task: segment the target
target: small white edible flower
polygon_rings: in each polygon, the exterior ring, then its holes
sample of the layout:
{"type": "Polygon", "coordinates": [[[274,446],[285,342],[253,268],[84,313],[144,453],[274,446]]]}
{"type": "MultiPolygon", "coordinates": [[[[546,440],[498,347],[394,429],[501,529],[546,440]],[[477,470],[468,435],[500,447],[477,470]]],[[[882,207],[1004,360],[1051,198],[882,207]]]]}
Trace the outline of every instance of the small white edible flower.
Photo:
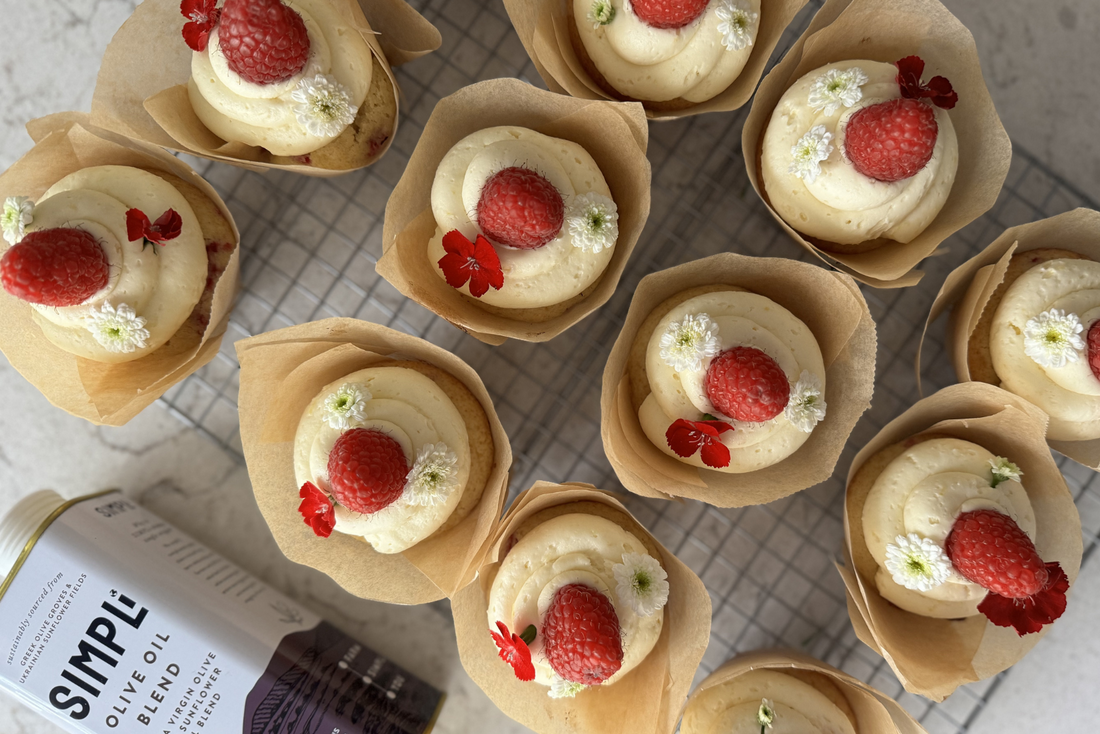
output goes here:
{"type": "Polygon", "coordinates": [[[351,103],[351,97],[344,87],[331,77],[319,74],[312,78],[303,78],[291,94],[291,99],[298,103],[294,109],[297,120],[310,134],[320,137],[330,137],[337,136],[354,121],[358,108],[351,103]]]}
{"type": "Polygon", "coordinates": [[[763,728],[772,728],[776,715],[773,703],[769,699],[763,698],[757,713],[757,723],[763,728]]]}
{"type": "Polygon", "coordinates": [[[952,575],[952,564],[943,549],[932,540],[912,533],[907,536],[897,536],[894,544],[887,544],[885,565],[896,583],[910,590],[927,591],[944,583],[952,575]]]}
{"type": "Polygon", "coordinates": [[[682,322],[671,322],[660,340],[660,357],[678,373],[686,371],[698,371],[702,369],[702,361],[707,358],[716,356],[720,351],[718,336],[718,326],[705,312],[694,315],[686,315],[682,322]]]}
{"type": "Polygon", "coordinates": [[[834,148],[830,143],[834,135],[822,125],[816,125],[800,138],[798,142],[792,147],[791,152],[793,159],[789,166],[789,172],[811,184],[821,172],[820,163],[828,158],[834,148]]]}
{"type": "Polygon", "coordinates": [[[92,308],[85,318],[85,326],[92,334],[98,343],[112,353],[130,353],[146,347],[150,333],[145,327],[146,319],[137,315],[133,308],[121,302],[116,309],[108,301],[104,301],[100,310],[92,308]]]}
{"type": "Polygon", "coordinates": [[[609,24],[615,19],[616,12],[610,0],[594,0],[590,9],[587,15],[588,20],[592,25],[594,30],[598,30],[600,26],[609,24]]]}
{"type": "Polygon", "coordinates": [[[419,452],[415,462],[407,477],[403,497],[408,504],[419,506],[432,506],[444,503],[457,484],[456,478],[458,457],[445,443],[441,442],[436,444],[426,444],[419,452]]]}
{"type": "Polygon", "coordinates": [[[1018,481],[1022,478],[1023,472],[1016,464],[1003,457],[995,457],[989,460],[992,471],[991,487],[995,487],[1002,482],[1015,480],[1018,481]]]}
{"type": "Polygon", "coordinates": [[[369,390],[362,385],[354,383],[345,383],[334,392],[326,397],[323,404],[322,420],[331,428],[345,430],[362,423],[367,418],[364,413],[366,401],[370,400],[372,396],[369,390]]]}
{"type": "Polygon", "coordinates": [[[21,241],[25,233],[25,227],[33,222],[33,204],[28,197],[7,197],[4,201],[0,222],[4,238],[9,244],[14,245],[21,241]]]}
{"type": "Polygon", "coordinates": [[[717,26],[717,30],[722,36],[721,44],[728,50],[740,50],[753,45],[753,35],[759,14],[752,11],[744,0],[721,0],[715,12],[720,21],[717,26]]]}
{"type": "Polygon", "coordinates": [[[617,206],[613,200],[596,192],[591,192],[574,198],[567,219],[568,228],[574,246],[579,248],[583,251],[595,254],[614,246],[618,236],[618,221],[617,206]]]}
{"type": "Polygon", "coordinates": [[[550,688],[547,694],[552,698],[556,699],[565,698],[571,698],[575,697],[577,693],[587,687],[583,684],[569,681],[555,674],[552,679],[550,688]]]}
{"type": "Polygon", "coordinates": [[[639,617],[647,617],[662,609],[668,600],[669,586],[666,573],[657,560],[647,554],[627,553],[622,556],[622,563],[613,565],[612,571],[616,581],[616,590],[620,601],[629,605],[639,617]]]}
{"type": "Polygon", "coordinates": [[[1027,321],[1023,331],[1024,335],[1025,354],[1043,367],[1062,368],[1069,362],[1077,362],[1085,348],[1085,342],[1080,335],[1084,328],[1078,316],[1073,313],[1066,313],[1059,309],[1050,309],[1027,321]]]}
{"type": "Polygon", "coordinates": [[[810,433],[819,422],[825,418],[827,406],[823,396],[823,389],[820,379],[809,371],[803,370],[791,391],[788,403],[784,410],[784,414],[787,419],[794,427],[803,432],[810,433]]]}
{"type": "Polygon", "coordinates": [[[807,103],[816,111],[821,111],[827,116],[833,115],[842,105],[850,109],[862,99],[862,86],[870,81],[861,68],[853,67],[845,70],[832,69],[815,79],[810,89],[807,103]]]}

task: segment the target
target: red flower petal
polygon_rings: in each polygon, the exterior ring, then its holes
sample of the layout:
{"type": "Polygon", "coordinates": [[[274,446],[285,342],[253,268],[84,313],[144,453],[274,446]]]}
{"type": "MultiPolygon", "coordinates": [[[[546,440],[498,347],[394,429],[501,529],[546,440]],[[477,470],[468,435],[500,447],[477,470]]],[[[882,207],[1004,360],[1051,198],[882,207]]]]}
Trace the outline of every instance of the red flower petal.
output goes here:
{"type": "Polygon", "coordinates": [[[1052,623],[1064,613],[1067,604],[1065,594],[1069,587],[1068,578],[1058,562],[1046,563],[1048,579],[1042,590],[1029,597],[1021,599],[1012,599],[990,592],[978,606],[978,611],[985,615],[995,625],[1005,627],[1013,627],[1019,636],[1040,631],[1044,625],[1052,623]]]}
{"type": "Polygon", "coordinates": [[[943,76],[935,76],[926,84],[922,85],[920,78],[926,65],[919,56],[910,56],[899,60],[895,64],[898,69],[896,80],[899,86],[902,97],[915,99],[924,98],[929,98],[933,104],[944,109],[952,109],[958,101],[958,94],[953,90],[950,82],[943,76]]]}
{"type": "Polygon", "coordinates": [[[446,253],[438,262],[448,284],[457,289],[469,282],[470,294],[477,298],[483,296],[490,287],[499,290],[503,285],[504,279],[498,254],[489,242],[483,236],[478,235],[475,243],[470,241],[456,229],[444,234],[442,243],[446,253]]]}
{"type": "Polygon", "coordinates": [[[205,51],[208,42],[209,34],[217,24],[221,12],[216,6],[216,0],[182,0],[180,8],[181,14],[190,21],[185,24],[182,33],[187,46],[197,52],[205,51]]]}
{"type": "Polygon", "coordinates": [[[729,449],[723,444],[716,440],[711,440],[702,447],[700,456],[704,464],[713,468],[723,468],[729,466],[731,455],[729,449]]]}
{"type": "Polygon", "coordinates": [[[150,227],[150,221],[146,215],[139,209],[133,208],[126,212],[127,237],[130,242],[144,238],[146,230],[150,227]]]}
{"type": "Polygon", "coordinates": [[[152,241],[163,244],[165,242],[174,239],[180,235],[182,227],[182,218],[174,209],[168,209],[150,226],[146,228],[145,236],[152,241]]]}
{"type": "Polygon", "coordinates": [[[531,658],[531,653],[529,647],[518,635],[511,633],[503,622],[497,621],[497,626],[499,633],[490,630],[491,635],[498,649],[498,654],[502,660],[512,666],[517,678],[522,681],[530,681],[535,679],[535,670],[531,658]]]}
{"type": "Polygon", "coordinates": [[[300,489],[299,495],[303,500],[300,504],[298,510],[303,516],[304,522],[319,536],[325,538],[330,536],[335,524],[335,517],[334,506],[330,498],[315,485],[307,481],[300,489]]]}
{"type": "Polygon", "coordinates": [[[449,254],[455,254],[467,258],[473,257],[475,252],[475,245],[458,230],[452,230],[444,235],[442,239],[442,244],[445,251],[449,254]]]}

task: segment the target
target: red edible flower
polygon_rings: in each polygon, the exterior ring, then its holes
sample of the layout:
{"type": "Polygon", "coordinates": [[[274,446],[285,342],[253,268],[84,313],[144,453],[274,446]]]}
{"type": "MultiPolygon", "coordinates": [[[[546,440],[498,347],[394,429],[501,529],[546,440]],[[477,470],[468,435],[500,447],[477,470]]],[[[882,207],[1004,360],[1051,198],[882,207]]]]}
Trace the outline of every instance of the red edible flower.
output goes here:
{"type": "Polygon", "coordinates": [[[317,535],[323,538],[328,538],[331,534],[335,524],[335,515],[333,501],[312,482],[306,482],[300,489],[300,496],[303,500],[299,506],[298,511],[302,514],[304,521],[313,531],[317,535]]]}
{"type": "Polygon", "coordinates": [[[188,47],[197,52],[201,52],[206,49],[210,32],[217,25],[221,11],[216,7],[218,0],[182,0],[180,7],[181,14],[190,21],[183,26],[182,34],[188,47]]]}
{"type": "Polygon", "coordinates": [[[678,418],[666,431],[666,440],[668,444],[677,455],[687,458],[699,451],[703,463],[712,468],[723,468],[729,465],[731,456],[729,450],[718,438],[723,432],[735,430],[726,422],[716,420],[692,421],[678,418]]]}
{"type": "Polygon", "coordinates": [[[936,76],[929,80],[926,84],[922,84],[920,80],[926,63],[918,56],[914,55],[898,60],[895,65],[898,69],[896,80],[900,88],[902,97],[914,99],[929,98],[933,104],[944,109],[952,109],[958,101],[958,94],[954,91],[950,82],[944,76],[936,76]]]}
{"type": "MultiPolygon", "coordinates": [[[[499,651],[499,655],[502,660],[512,666],[517,678],[522,681],[530,681],[535,679],[535,670],[531,657],[531,653],[527,642],[519,635],[510,632],[504,622],[498,621],[496,624],[499,632],[489,631],[499,651]]],[[[534,630],[533,626],[526,629],[525,634],[534,630]]]]}
{"type": "Polygon", "coordinates": [[[160,216],[156,221],[151,223],[147,215],[139,209],[133,208],[126,212],[127,235],[130,242],[143,238],[151,242],[163,245],[167,241],[174,239],[180,235],[182,226],[182,218],[175,210],[169,209],[160,216]]]}
{"type": "Polygon", "coordinates": [[[1048,579],[1041,590],[1030,596],[1016,599],[1005,597],[990,591],[977,608],[989,621],[998,626],[1015,628],[1019,636],[1040,631],[1044,625],[1052,623],[1064,613],[1067,605],[1066,594],[1069,584],[1067,575],[1057,561],[1044,564],[1048,574],[1048,579]]]}
{"type": "Polygon", "coordinates": [[[456,229],[443,235],[442,244],[447,254],[439,260],[438,264],[450,286],[457,289],[469,282],[470,294],[479,298],[486,293],[489,287],[500,290],[505,282],[499,257],[490,242],[483,236],[479,234],[473,243],[456,229]]]}

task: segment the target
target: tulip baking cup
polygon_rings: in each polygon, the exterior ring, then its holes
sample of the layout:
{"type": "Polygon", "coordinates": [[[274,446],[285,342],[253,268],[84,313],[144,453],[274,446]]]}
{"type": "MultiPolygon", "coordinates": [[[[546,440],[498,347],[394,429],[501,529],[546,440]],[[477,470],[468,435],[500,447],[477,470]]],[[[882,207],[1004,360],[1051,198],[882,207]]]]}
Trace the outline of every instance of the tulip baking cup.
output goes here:
{"type": "Polygon", "coordinates": [[[292,327],[236,342],[241,369],[239,404],[243,450],[258,505],[283,553],[291,560],[321,570],[355,596],[393,603],[418,604],[451,596],[474,577],[485,542],[495,530],[503,506],[512,456],[508,440],[483,383],[470,367],[450,353],[423,340],[369,322],[335,318],[292,327]],[[317,464],[310,457],[325,448],[326,428],[345,430],[328,450],[352,457],[343,467],[354,473],[355,449],[342,443],[354,433],[370,434],[415,461],[394,487],[402,495],[379,512],[375,507],[354,512],[346,497],[327,483],[335,478],[322,467],[305,482],[298,476],[317,464]],[[434,523],[415,544],[393,541],[408,528],[430,524],[439,508],[466,515],[455,523],[434,523]],[[429,495],[452,491],[451,478],[464,483],[462,497],[475,490],[474,476],[484,485],[476,504],[437,502],[429,495]],[[344,502],[333,507],[330,492],[344,502]]]}
{"type": "Polygon", "coordinates": [[[876,349],[875,327],[860,291],[851,277],[812,265],[783,259],[748,257],[727,252],[646,276],[638,285],[623,326],[609,356],[603,375],[601,402],[601,432],[605,452],[621,483],[632,492],[646,497],[697,499],[719,507],[736,507],[771,502],[816,484],[830,477],[849,435],[871,400],[876,349]],[[656,414],[652,408],[655,378],[687,385],[693,373],[700,387],[713,370],[708,367],[747,346],[781,363],[791,391],[787,405],[794,409],[813,393],[813,409],[796,414],[778,405],[780,413],[768,420],[732,421],[676,399],[691,388],[659,387],[669,397],[658,404],[678,404],[677,415],[656,414]],[[688,331],[688,319],[704,333],[709,327],[714,347],[699,343],[699,364],[665,376],[665,362],[647,364],[647,355],[658,339],[668,342],[670,360],[688,331]],[[735,451],[732,462],[727,450],[718,462],[708,451],[723,448],[702,446],[699,454],[683,450],[675,429],[684,424],[709,422],[728,435],[721,440],[735,451]],[[784,458],[756,465],[761,450],[737,447],[759,430],[771,432],[757,446],[776,440],[791,445],[784,458]],[[783,321],[800,321],[797,354],[779,337],[752,336],[759,332],[786,328],[759,326],[781,312],[783,321]],[[746,304],[728,307],[716,303],[700,306],[657,334],[658,327],[699,299],[713,301],[716,294],[731,292],[746,304]],[[698,311],[717,307],[723,315],[698,311]]]}
{"type": "Polygon", "coordinates": [[[711,0],[698,19],[641,19],[636,8],[623,0],[505,0],[505,7],[532,62],[550,91],[588,100],[641,100],[650,119],[671,119],[708,112],[735,110],[747,102],[753,93],[770,56],[788,25],[806,4],[806,0],[711,0]],[[620,75],[619,88],[630,88],[634,95],[621,91],[611,82],[620,75]],[[603,53],[589,54],[588,46],[603,53]],[[732,73],[722,70],[733,63],[732,73]],[[658,89],[655,79],[666,82],[658,89]]]}
{"type": "MultiPolygon", "coordinates": [[[[300,33],[309,35],[305,68],[286,81],[261,80],[257,84],[238,76],[220,48],[206,48],[210,38],[226,23],[214,0],[144,0],[116,33],[104,54],[92,101],[92,123],[151,144],[256,170],[272,168],[315,176],[333,176],[372,164],[388,150],[397,132],[400,94],[391,68],[439,48],[441,34],[403,0],[310,0],[292,4],[307,15],[300,33]],[[286,129],[264,126],[281,119],[308,150],[286,146],[286,129]],[[202,56],[204,66],[196,66],[197,78],[193,74],[193,57],[202,56]],[[206,89],[216,87],[216,93],[208,98],[206,89]],[[217,134],[203,120],[221,128],[217,134]],[[229,142],[220,135],[240,138],[229,142]],[[202,119],[195,106],[202,105],[202,119]]],[[[290,45],[289,30],[272,31],[290,45]]]]}
{"type": "MultiPolygon", "coordinates": [[[[403,294],[482,341],[497,345],[509,338],[537,342],[546,341],[583,319],[612,296],[649,213],[651,168],[645,155],[649,132],[640,105],[575,99],[544,91],[514,79],[496,79],[466,87],[438,102],[401,178],[387,202],[383,233],[383,253],[375,270],[403,294]],[[541,182],[571,212],[590,197],[589,210],[605,222],[608,210],[617,216],[617,234],[603,272],[579,293],[539,307],[502,307],[481,300],[490,284],[495,295],[509,279],[520,274],[532,257],[567,266],[579,258],[606,258],[606,241],[594,246],[586,236],[572,236],[572,243],[563,242],[573,229],[574,217],[557,212],[561,233],[542,249],[505,248],[516,264],[511,269],[484,235],[487,225],[484,214],[473,215],[466,203],[470,180],[462,178],[461,201],[455,198],[456,231],[461,243],[483,265],[482,250],[501,279],[478,284],[471,277],[468,294],[459,290],[464,284],[451,284],[452,270],[440,270],[455,253],[439,258],[452,236],[436,218],[433,184],[445,158],[461,140],[495,127],[503,139],[476,143],[493,145],[485,151],[508,149],[513,160],[522,155],[529,163],[492,172],[481,194],[502,174],[519,171],[541,182]],[[547,159],[544,146],[556,151],[556,145],[542,135],[579,146],[592,159],[606,183],[611,199],[594,191],[604,184],[597,181],[590,194],[562,197],[561,186],[547,180],[565,176],[560,160],[547,159]],[[437,254],[429,246],[439,229],[446,236],[437,254]],[[467,239],[477,230],[476,246],[467,239]]],[[[465,167],[466,175],[491,162],[479,154],[465,167]]],[[[579,166],[580,155],[570,154],[564,162],[570,171],[579,166]]],[[[587,182],[596,177],[586,172],[571,174],[587,182]]],[[[524,284],[534,290],[541,286],[538,278],[524,284]]],[[[591,219],[577,218],[577,224],[591,226],[591,219]]]]}
{"type": "Polygon", "coordinates": [[[932,305],[925,329],[947,308],[952,307],[946,340],[959,382],[989,382],[1015,393],[1014,385],[1020,384],[1023,396],[1050,414],[1047,443],[1058,452],[1095,469],[1100,468],[1100,381],[1090,357],[1100,346],[1096,324],[1100,301],[1088,299],[1100,283],[1100,212],[1079,209],[1053,217],[1008,229],[984,250],[950,273],[932,305]],[[1027,354],[1030,340],[1047,339],[1047,334],[1027,336],[1029,323],[1034,329],[1045,316],[1053,330],[1065,325],[1065,335],[1054,334],[1048,343],[1053,350],[1039,351],[1034,358],[1027,354]],[[994,357],[991,341],[994,332],[1001,334],[1002,353],[994,357]],[[1015,354],[1016,368],[1002,376],[995,366],[1000,358],[1003,370],[1015,354]],[[1022,306],[1027,311],[1014,320],[1012,313],[1022,306]],[[1024,301],[1038,298],[1028,311],[1024,301]],[[1005,293],[1018,282],[1009,300],[1005,293]],[[1060,353],[1064,363],[1053,363],[1060,353]]]}
{"type": "Polygon", "coordinates": [[[538,482],[517,498],[491,539],[475,580],[451,599],[460,656],[467,673],[505,714],[540,734],[665,734],[671,732],[709,639],[711,607],[709,595],[699,578],[643,528],[612,494],[587,485],[538,482]],[[567,591],[576,586],[597,589],[604,605],[615,599],[624,641],[620,652],[623,673],[601,685],[572,684],[558,677],[559,664],[552,649],[553,624],[549,619],[567,591]],[[501,607],[504,627],[514,619],[531,620],[530,629],[509,630],[508,640],[489,623],[490,611],[501,607]],[[544,567],[527,558],[548,558],[559,544],[572,550],[544,567]],[[499,600],[510,593],[518,594],[512,607],[499,600]],[[526,574],[531,577],[519,588],[515,579],[526,574]],[[653,641],[654,622],[660,634],[653,641]],[[588,531],[569,532],[580,525],[588,531]]]}
{"type": "MultiPolygon", "coordinates": [[[[917,283],[924,274],[914,268],[950,236],[993,207],[1008,172],[1012,147],[984,83],[974,41],[969,31],[937,0],[915,0],[901,4],[890,0],[828,0],[800,38],[761,83],[742,131],[742,148],[749,178],[776,220],[794,240],[821,259],[867,284],[881,288],[905,287],[917,283]],[[954,180],[938,213],[919,232],[900,235],[907,243],[881,237],[851,245],[841,245],[800,232],[800,219],[785,221],[768,195],[761,170],[765,134],[782,97],[800,79],[823,66],[853,60],[866,60],[891,65],[917,54],[924,61],[923,79],[935,88],[933,76],[946,76],[958,97],[948,113],[957,142],[958,160],[954,180]]],[[[778,175],[802,194],[814,177],[796,167],[811,152],[818,161],[845,155],[844,146],[831,145],[832,134],[821,125],[812,129],[793,147],[791,169],[778,175]],[[816,132],[814,151],[800,150],[816,132]]],[[[866,178],[864,194],[876,202],[905,181],[887,183],[866,178]]],[[[844,215],[842,206],[821,221],[833,228],[844,215]]],[[[837,106],[858,104],[858,98],[838,99],[837,106]]],[[[828,81],[828,85],[846,83],[846,78],[828,81]]],[[[819,208],[833,199],[811,202],[819,208]]],[[[781,186],[784,182],[769,182],[768,186],[781,186]]],[[[913,96],[913,91],[902,91],[903,96],[913,96]]]]}
{"type": "Polygon", "coordinates": [[[1044,440],[1047,416],[1028,402],[983,382],[950,386],[922,400],[884,427],[856,456],[849,472],[846,496],[844,565],[838,566],[846,586],[850,619],[860,640],[884,656],[906,690],[941,702],[961,685],[989,678],[1018,662],[1050,628],[1064,608],[1066,587],[1071,593],[1082,559],[1081,524],[1073,499],[1044,440]],[[1009,579],[1034,579],[1041,588],[1023,593],[1034,595],[1005,598],[1004,580],[970,555],[971,550],[983,551],[973,538],[982,526],[993,527],[1000,523],[1017,528],[997,535],[1028,534],[1037,565],[1046,564],[1041,576],[1013,572],[1009,579]],[[904,500],[892,494],[907,487],[915,482],[904,500]]]}
{"type": "Polygon", "coordinates": [[[12,365],[56,406],[96,424],[123,425],[176,384],[209,362],[217,354],[238,287],[240,237],[229,211],[213,188],[182,161],[155,147],[94,127],[80,113],[61,113],[27,124],[36,145],[0,177],[0,201],[4,201],[4,248],[21,240],[31,248],[30,240],[47,233],[92,231],[107,260],[106,286],[91,296],[92,313],[78,314],[83,305],[51,309],[0,291],[0,347],[12,365]],[[183,221],[174,210],[145,212],[135,207],[127,211],[122,199],[161,204],[160,194],[167,194],[187,216],[183,221]],[[83,190],[82,180],[90,189],[100,186],[127,193],[119,199],[96,190],[83,190]],[[56,229],[71,217],[82,222],[76,229],[56,229]],[[41,201],[43,194],[60,182],[62,190],[41,201]],[[136,260],[146,260],[149,267],[139,268],[136,260]],[[103,174],[94,184],[88,176],[103,174]],[[169,251],[175,244],[188,250],[169,251]],[[87,171],[104,165],[116,168],[87,171]]]}

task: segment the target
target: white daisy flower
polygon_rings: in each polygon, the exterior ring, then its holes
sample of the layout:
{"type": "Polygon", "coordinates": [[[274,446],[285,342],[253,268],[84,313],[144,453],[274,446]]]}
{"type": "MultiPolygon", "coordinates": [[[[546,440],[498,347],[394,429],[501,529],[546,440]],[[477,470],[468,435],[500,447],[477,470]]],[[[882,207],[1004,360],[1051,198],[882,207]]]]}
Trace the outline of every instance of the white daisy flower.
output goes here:
{"type": "Polygon", "coordinates": [[[769,699],[763,698],[757,713],[757,723],[762,727],[762,731],[766,728],[772,728],[776,715],[773,703],[769,699]]]}
{"type": "Polygon", "coordinates": [[[369,390],[363,385],[354,383],[345,383],[334,392],[326,397],[323,402],[322,420],[331,428],[345,430],[362,423],[366,420],[365,409],[366,401],[370,400],[372,396],[369,390]]]}
{"type": "Polygon", "coordinates": [[[409,504],[419,506],[432,506],[444,503],[450,494],[458,485],[456,481],[458,457],[444,442],[434,444],[427,444],[421,448],[414,464],[408,475],[404,489],[403,499],[409,504]]]}
{"type": "Polygon", "coordinates": [[[1022,478],[1023,474],[1022,470],[1014,463],[1003,457],[996,457],[989,460],[992,471],[991,487],[995,487],[999,484],[1006,481],[1018,481],[1022,478]]]}
{"type": "Polygon", "coordinates": [[[870,80],[861,68],[853,67],[845,70],[831,69],[815,79],[809,92],[808,103],[816,111],[822,111],[824,115],[831,116],[842,106],[850,109],[862,99],[862,86],[870,80]]]}
{"type": "Polygon", "coordinates": [[[144,328],[146,319],[137,315],[133,308],[121,302],[116,309],[108,301],[104,301],[99,311],[93,307],[85,317],[85,326],[92,334],[98,343],[112,353],[130,353],[146,347],[150,335],[148,330],[144,328]]]}
{"type": "Polygon", "coordinates": [[[694,315],[686,315],[682,322],[671,322],[660,340],[660,357],[678,373],[688,371],[698,371],[702,369],[702,363],[704,359],[716,356],[720,351],[720,344],[718,338],[718,325],[705,312],[694,315]]]}
{"type": "Polygon", "coordinates": [[[668,600],[669,586],[666,573],[657,560],[647,554],[627,553],[622,556],[622,563],[613,565],[612,571],[616,581],[616,590],[620,602],[627,604],[641,617],[647,617],[662,609],[668,600]]]}
{"type": "Polygon", "coordinates": [[[1080,359],[1085,348],[1085,341],[1080,335],[1085,328],[1075,313],[1067,313],[1059,309],[1050,309],[1027,321],[1024,328],[1024,336],[1025,354],[1043,367],[1060,368],[1071,362],[1075,362],[1080,359]]]}
{"type": "Polygon", "coordinates": [[[302,78],[291,94],[291,98],[296,103],[294,110],[297,120],[310,134],[320,137],[334,137],[338,135],[354,121],[358,108],[352,104],[350,95],[344,87],[332,77],[319,74],[311,78],[302,78]]]}
{"type": "Polygon", "coordinates": [[[825,161],[834,149],[830,142],[833,138],[833,134],[827,131],[823,125],[816,125],[800,138],[798,142],[792,147],[791,152],[793,159],[789,166],[789,172],[809,183],[813,182],[821,172],[820,162],[825,161]]]}
{"type": "Polygon", "coordinates": [[[549,697],[556,699],[565,698],[573,698],[578,693],[587,687],[583,684],[569,681],[555,674],[552,679],[550,688],[548,692],[549,697]]]}
{"type": "Polygon", "coordinates": [[[896,583],[910,590],[927,591],[944,583],[952,574],[953,567],[944,550],[932,540],[912,533],[905,536],[896,536],[895,543],[887,545],[885,565],[896,583]]]}
{"type": "Polygon", "coordinates": [[[588,21],[592,24],[593,30],[597,30],[600,26],[609,24],[615,19],[616,12],[610,0],[594,0],[587,16],[588,21]]]}
{"type": "Polygon", "coordinates": [[[819,378],[808,371],[803,370],[791,391],[788,403],[784,410],[784,414],[787,419],[794,427],[803,432],[810,433],[819,422],[825,418],[827,406],[823,396],[823,387],[819,378]]]}
{"type": "Polygon", "coordinates": [[[618,221],[617,206],[613,200],[596,192],[591,192],[574,198],[567,216],[567,225],[574,246],[579,248],[583,251],[595,254],[614,246],[618,236],[618,221]]]}
{"type": "Polygon", "coordinates": [[[747,2],[743,0],[721,0],[715,12],[720,21],[717,26],[717,30],[722,36],[721,44],[728,50],[740,50],[753,45],[753,37],[755,32],[759,14],[751,10],[747,2]]]}
{"type": "Polygon", "coordinates": [[[7,197],[4,202],[0,219],[0,228],[2,228],[4,238],[9,244],[14,245],[21,241],[25,233],[25,227],[33,222],[33,215],[34,203],[27,197],[7,197]]]}

